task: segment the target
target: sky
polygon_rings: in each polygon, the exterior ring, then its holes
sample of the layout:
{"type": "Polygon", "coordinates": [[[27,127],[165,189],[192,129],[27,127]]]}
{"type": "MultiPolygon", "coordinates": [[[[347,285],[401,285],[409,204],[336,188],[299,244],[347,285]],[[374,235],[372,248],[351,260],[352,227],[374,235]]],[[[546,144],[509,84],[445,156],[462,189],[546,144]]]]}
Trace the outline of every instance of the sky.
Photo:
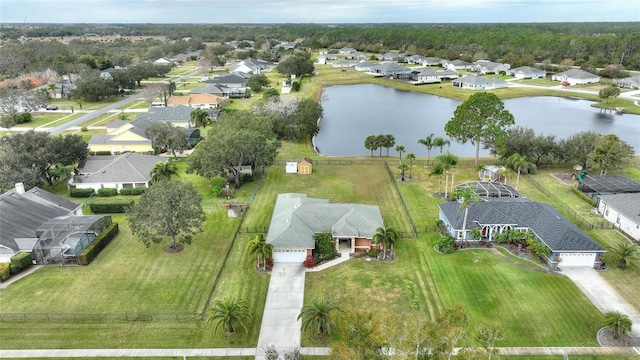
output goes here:
{"type": "Polygon", "coordinates": [[[0,23],[217,23],[439,23],[510,23],[533,22],[640,22],[640,0],[0,0],[0,23]]]}

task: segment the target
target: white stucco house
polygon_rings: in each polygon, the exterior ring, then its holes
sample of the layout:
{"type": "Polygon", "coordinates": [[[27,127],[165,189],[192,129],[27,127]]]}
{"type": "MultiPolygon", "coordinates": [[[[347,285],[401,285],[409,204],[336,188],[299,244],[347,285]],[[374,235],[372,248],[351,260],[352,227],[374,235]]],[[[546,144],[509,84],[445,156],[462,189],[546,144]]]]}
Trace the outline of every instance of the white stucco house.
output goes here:
{"type": "Polygon", "coordinates": [[[452,86],[466,89],[477,90],[488,90],[508,87],[506,81],[500,78],[487,78],[479,76],[465,76],[460,78],[459,78],[452,81],[452,86]]]}
{"type": "Polygon", "coordinates": [[[596,75],[580,69],[571,69],[566,71],[552,75],[552,80],[557,81],[566,82],[572,85],[576,85],[598,83],[600,80],[600,76],[596,75]]]}
{"type": "Polygon", "coordinates": [[[542,70],[535,68],[526,66],[516,68],[507,70],[506,73],[508,75],[513,76],[517,79],[532,79],[543,78],[546,76],[546,72],[542,70]]]}
{"type": "Polygon", "coordinates": [[[612,223],[619,229],[637,241],[640,241],[640,193],[620,193],[622,194],[598,195],[598,212],[607,220],[612,223]]]}

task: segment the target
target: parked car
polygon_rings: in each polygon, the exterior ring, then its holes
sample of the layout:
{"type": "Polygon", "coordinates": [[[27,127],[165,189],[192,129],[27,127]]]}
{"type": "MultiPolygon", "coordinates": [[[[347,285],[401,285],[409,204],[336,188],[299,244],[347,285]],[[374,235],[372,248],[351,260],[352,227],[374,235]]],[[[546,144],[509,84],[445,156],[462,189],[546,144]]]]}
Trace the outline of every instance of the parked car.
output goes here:
{"type": "Polygon", "coordinates": [[[57,110],[59,109],[57,105],[47,105],[45,109],[48,110],[57,110]]]}

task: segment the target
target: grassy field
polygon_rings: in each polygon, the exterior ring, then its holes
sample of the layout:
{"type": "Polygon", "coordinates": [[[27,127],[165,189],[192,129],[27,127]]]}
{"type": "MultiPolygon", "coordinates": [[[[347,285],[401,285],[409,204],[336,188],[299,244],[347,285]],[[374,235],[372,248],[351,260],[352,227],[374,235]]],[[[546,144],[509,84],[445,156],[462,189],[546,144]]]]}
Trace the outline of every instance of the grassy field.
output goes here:
{"type": "Polygon", "coordinates": [[[68,113],[34,113],[31,121],[27,123],[15,125],[18,127],[35,128],[42,126],[50,127],[57,126],[75,119],[83,115],[78,113],[74,114],[68,113]]]}

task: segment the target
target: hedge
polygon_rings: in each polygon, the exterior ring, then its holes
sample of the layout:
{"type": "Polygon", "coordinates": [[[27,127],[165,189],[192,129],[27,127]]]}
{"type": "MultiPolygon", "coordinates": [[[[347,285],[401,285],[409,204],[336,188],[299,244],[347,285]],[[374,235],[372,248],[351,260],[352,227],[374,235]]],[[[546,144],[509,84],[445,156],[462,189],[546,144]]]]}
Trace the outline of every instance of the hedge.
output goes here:
{"type": "Polygon", "coordinates": [[[590,197],[578,189],[577,186],[572,186],[572,190],[577,196],[591,205],[595,207],[596,205],[597,207],[597,201],[594,199],[590,197]]]}
{"type": "Polygon", "coordinates": [[[85,266],[92,262],[97,256],[111,241],[118,233],[119,231],[118,223],[112,223],[100,234],[96,238],[93,242],[78,255],[78,264],[84,266],[85,266]]]}
{"type": "Polygon", "coordinates": [[[69,190],[69,194],[71,197],[78,198],[86,198],[90,197],[95,194],[95,193],[94,189],[80,189],[73,187],[72,186],[69,190]]]}
{"type": "Polygon", "coordinates": [[[92,213],[96,214],[109,213],[125,213],[125,208],[133,203],[133,199],[129,200],[122,200],[117,202],[101,203],[93,203],[89,204],[90,210],[91,208],[92,213]]]}
{"type": "Polygon", "coordinates": [[[8,280],[10,276],[10,263],[8,262],[4,263],[0,263],[0,282],[2,282],[8,280]]]}
{"type": "Polygon", "coordinates": [[[146,190],[148,188],[124,188],[120,190],[120,195],[139,195],[143,194],[146,190]]]}
{"type": "Polygon", "coordinates": [[[101,197],[109,197],[116,196],[117,194],[117,189],[113,188],[101,188],[99,189],[98,190],[98,196],[101,197]]]}
{"type": "Polygon", "coordinates": [[[18,273],[28,266],[32,264],[32,257],[31,253],[21,252],[11,257],[10,270],[11,274],[15,274],[18,273]]]}
{"type": "Polygon", "coordinates": [[[95,156],[101,156],[112,155],[111,151],[92,151],[88,153],[90,154],[88,155],[95,156]]]}

